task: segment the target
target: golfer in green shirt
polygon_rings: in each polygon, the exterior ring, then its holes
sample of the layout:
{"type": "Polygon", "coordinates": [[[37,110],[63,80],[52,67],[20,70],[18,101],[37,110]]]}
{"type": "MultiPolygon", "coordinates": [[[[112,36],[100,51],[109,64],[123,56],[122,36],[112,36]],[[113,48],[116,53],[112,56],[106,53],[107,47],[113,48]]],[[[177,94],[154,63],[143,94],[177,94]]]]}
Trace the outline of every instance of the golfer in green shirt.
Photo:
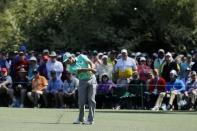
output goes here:
{"type": "Polygon", "coordinates": [[[93,65],[92,63],[86,55],[82,55],[82,54],[77,57],[69,53],[65,53],[63,57],[63,62],[66,62],[67,64],[67,70],[71,73],[75,74],[79,80],[78,95],[79,112],[79,116],[75,122],[73,123],[76,124],[80,124],[81,122],[84,124],[90,125],[93,124],[94,120],[94,115],[96,106],[96,102],[95,99],[97,83],[96,78],[94,74],[95,73],[95,69],[93,69],[93,65]],[[84,119],[85,107],[86,101],[88,102],[89,112],[89,113],[88,117],[86,121],[84,119]]]}

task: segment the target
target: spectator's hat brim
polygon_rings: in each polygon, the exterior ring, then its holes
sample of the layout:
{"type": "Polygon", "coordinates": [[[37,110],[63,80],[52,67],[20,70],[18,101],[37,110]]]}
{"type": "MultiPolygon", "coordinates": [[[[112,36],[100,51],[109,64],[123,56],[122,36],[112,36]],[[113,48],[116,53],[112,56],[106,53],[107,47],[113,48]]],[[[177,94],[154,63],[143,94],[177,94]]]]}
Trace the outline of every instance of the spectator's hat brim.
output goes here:
{"type": "Polygon", "coordinates": [[[49,56],[52,57],[57,57],[56,51],[55,53],[53,50],[49,56]]]}

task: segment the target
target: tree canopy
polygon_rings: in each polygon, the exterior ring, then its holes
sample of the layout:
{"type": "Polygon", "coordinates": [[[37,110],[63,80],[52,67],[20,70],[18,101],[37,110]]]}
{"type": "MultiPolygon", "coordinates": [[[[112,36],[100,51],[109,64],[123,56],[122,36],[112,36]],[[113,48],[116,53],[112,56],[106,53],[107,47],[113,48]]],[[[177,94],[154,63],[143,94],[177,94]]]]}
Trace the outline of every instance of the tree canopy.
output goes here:
{"type": "Polygon", "coordinates": [[[197,38],[197,0],[0,0],[0,48],[10,50],[15,50],[20,43],[25,43],[28,48],[40,51],[45,48],[60,50],[92,50],[90,49],[105,50],[125,48],[132,50],[136,50],[150,52],[156,49],[161,48],[176,51],[182,51],[192,49],[196,46],[197,38]]]}

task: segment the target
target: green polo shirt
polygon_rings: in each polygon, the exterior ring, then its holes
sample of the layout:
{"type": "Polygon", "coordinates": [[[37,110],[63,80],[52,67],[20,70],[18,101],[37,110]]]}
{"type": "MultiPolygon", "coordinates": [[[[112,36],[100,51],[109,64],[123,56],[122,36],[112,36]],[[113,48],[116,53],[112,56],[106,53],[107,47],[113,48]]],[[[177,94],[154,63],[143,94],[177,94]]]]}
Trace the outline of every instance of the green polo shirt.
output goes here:
{"type": "Polygon", "coordinates": [[[81,55],[83,54],[79,55],[80,56],[76,57],[76,62],[72,64],[68,65],[68,71],[71,73],[76,74],[78,79],[81,80],[87,80],[91,79],[92,74],[93,73],[89,71],[85,72],[78,73],[78,71],[76,70],[83,68],[90,68],[90,65],[87,63],[90,61],[88,57],[85,55],[81,55]]]}

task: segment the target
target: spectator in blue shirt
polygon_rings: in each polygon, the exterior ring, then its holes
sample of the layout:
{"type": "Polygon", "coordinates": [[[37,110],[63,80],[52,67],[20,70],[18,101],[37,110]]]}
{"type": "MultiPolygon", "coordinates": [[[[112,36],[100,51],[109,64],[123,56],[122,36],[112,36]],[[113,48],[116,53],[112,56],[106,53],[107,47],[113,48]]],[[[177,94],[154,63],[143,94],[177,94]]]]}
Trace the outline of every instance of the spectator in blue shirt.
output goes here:
{"type": "Polygon", "coordinates": [[[61,107],[63,108],[65,107],[64,103],[64,101],[67,107],[68,107],[72,106],[71,107],[76,105],[76,91],[79,85],[79,81],[72,73],[68,72],[67,71],[65,75],[66,75],[64,82],[63,88],[63,92],[62,92],[59,94],[61,107]]]}
{"type": "Polygon", "coordinates": [[[53,98],[54,96],[55,100],[55,107],[58,107],[59,98],[59,94],[63,89],[63,83],[61,79],[57,78],[56,74],[57,74],[55,70],[53,70],[50,72],[51,78],[49,81],[47,89],[44,91],[43,95],[45,106],[48,107],[48,98],[53,98]]]}
{"type": "Polygon", "coordinates": [[[175,70],[171,70],[170,75],[170,82],[167,83],[166,88],[167,93],[170,94],[170,98],[169,103],[167,107],[168,110],[171,110],[172,108],[173,103],[176,96],[177,96],[177,101],[178,103],[181,99],[182,94],[185,90],[185,85],[182,80],[177,79],[177,75],[178,76],[176,71],[175,70]]]}
{"type": "Polygon", "coordinates": [[[172,110],[172,107],[175,97],[177,97],[177,104],[180,101],[183,95],[183,93],[185,90],[185,85],[182,80],[177,79],[177,75],[178,76],[176,71],[175,70],[171,70],[170,73],[170,80],[167,84],[165,90],[165,92],[162,92],[160,93],[155,105],[154,108],[151,109],[154,111],[159,111],[160,106],[165,112],[168,108],[168,110],[172,110]],[[168,97],[170,98],[168,104],[167,109],[165,104],[162,104],[164,97],[168,97]]]}

